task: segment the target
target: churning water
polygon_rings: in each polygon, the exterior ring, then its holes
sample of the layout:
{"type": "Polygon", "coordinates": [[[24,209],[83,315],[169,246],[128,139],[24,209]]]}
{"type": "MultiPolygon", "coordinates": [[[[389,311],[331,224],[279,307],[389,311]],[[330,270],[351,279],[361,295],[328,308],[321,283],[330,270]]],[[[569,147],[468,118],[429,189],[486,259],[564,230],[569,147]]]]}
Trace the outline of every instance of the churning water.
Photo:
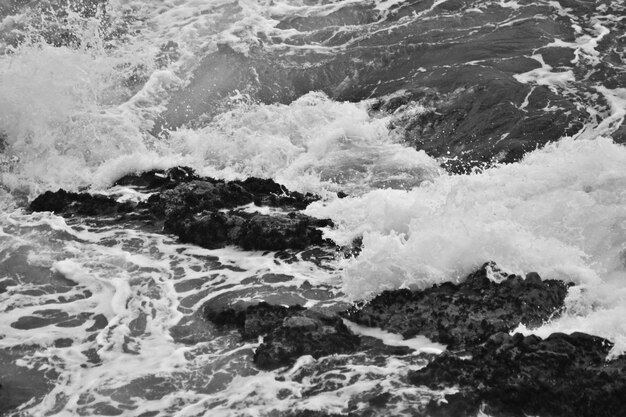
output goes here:
{"type": "MultiPolygon", "coordinates": [[[[618,82],[625,72],[623,44],[626,15],[621,1],[602,2],[582,16],[563,2],[467,0],[461,9],[440,9],[441,1],[414,2],[415,10],[403,12],[403,1],[227,0],[142,0],[9,2],[0,8],[0,382],[5,390],[15,386],[6,415],[280,416],[296,409],[400,415],[438,394],[407,383],[406,372],[425,365],[420,355],[379,359],[360,354],[324,358],[313,373],[308,357],[281,373],[257,371],[249,359],[257,343],[242,344],[234,332],[218,331],[203,321],[198,310],[207,301],[226,303],[255,300],[337,308],[389,288],[422,288],[444,281],[458,281],[488,260],[513,273],[538,272],[542,277],[574,282],[562,317],[533,332],[542,335],[557,331],[585,331],[614,341],[613,355],[626,352],[626,150],[612,138],[626,116],[626,88],[618,82]],[[520,84],[588,98],[574,104],[590,115],[576,133],[532,151],[520,161],[452,175],[440,167],[447,157],[415,149],[395,124],[430,112],[428,103],[411,102],[392,112],[372,111],[376,99],[402,96],[401,76],[378,84],[370,81],[381,69],[365,65],[337,75],[344,62],[366,62],[379,48],[404,42],[395,35],[413,25],[427,26],[430,44],[482,35],[480,27],[511,28],[532,18],[547,26],[552,18],[566,22],[575,36],[547,36],[541,42],[571,51],[575,61],[594,69],[610,55],[614,72],[599,80],[589,73],[560,69],[545,62],[540,52],[523,55],[536,64],[514,75],[520,84]],[[289,263],[274,253],[246,252],[233,248],[209,250],[178,243],[175,238],[123,224],[63,219],[50,213],[28,213],[24,207],[40,192],[57,189],[102,191],[123,198],[146,198],[132,189],[108,187],[126,173],[187,164],[200,174],[229,179],[253,176],[272,178],[291,189],[317,193],[324,198],[306,209],[309,215],[332,219],[336,226],[324,233],[340,245],[362,236],[363,248],[358,257],[345,259],[326,254],[299,253],[289,263]],[[387,410],[368,410],[367,397],[387,390],[395,396],[387,410]],[[616,32],[617,48],[607,51],[602,42],[616,32]],[[347,52],[352,54],[335,66],[318,66],[347,52]],[[538,16],[532,7],[550,7],[555,16],[538,16]],[[356,95],[360,82],[369,92],[356,95]],[[350,196],[338,200],[338,190],[350,196]]],[[[426,351],[440,351],[443,347],[420,339],[402,342],[426,351]]],[[[393,345],[394,336],[381,333],[376,336],[393,345]]],[[[545,113],[562,111],[548,102],[545,113]]],[[[443,62],[436,71],[446,71],[454,65],[443,62]]],[[[495,53],[486,42],[482,56],[495,53]]],[[[407,74],[428,71],[415,65],[407,74]]]]}

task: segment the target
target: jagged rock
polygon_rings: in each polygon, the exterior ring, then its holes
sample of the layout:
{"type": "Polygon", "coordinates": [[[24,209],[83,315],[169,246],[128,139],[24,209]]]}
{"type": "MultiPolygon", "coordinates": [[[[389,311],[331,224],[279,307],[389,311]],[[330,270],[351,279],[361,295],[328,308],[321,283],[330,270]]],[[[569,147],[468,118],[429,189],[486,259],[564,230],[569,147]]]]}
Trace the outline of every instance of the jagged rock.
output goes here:
{"type": "Polygon", "coordinates": [[[120,203],[110,197],[102,195],[93,195],[86,193],[78,193],[68,192],[61,189],[56,192],[47,191],[43,194],[39,195],[30,205],[31,211],[50,211],[68,217],[77,216],[106,216],[123,213],[131,212],[134,208],[130,202],[120,203]]]}
{"type": "Polygon", "coordinates": [[[151,196],[147,203],[155,214],[168,216],[173,214],[198,213],[204,211],[213,211],[233,208],[253,203],[258,206],[265,206],[295,209],[302,209],[320,198],[310,194],[303,194],[296,192],[292,192],[270,179],[249,178],[244,181],[226,181],[209,178],[192,178],[151,196]]]}
{"type": "Polygon", "coordinates": [[[240,310],[236,310],[232,308],[216,311],[209,304],[204,307],[204,315],[206,319],[217,325],[224,326],[237,327],[244,340],[254,339],[268,332],[282,323],[285,318],[290,317],[305,310],[300,306],[294,306],[286,307],[278,305],[271,305],[265,302],[261,302],[257,304],[248,306],[244,309],[240,310]]]}
{"type": "Polygon", "coordinates": [[[198,177],[191,168],[177,167],[164,171],[151,171],[136,175],[128,175],[117,181],[115,185],[130,186],[153,193],[146,201],[137,203],[116,201],[113,197],[83,193],[72,193],[61,190],[54,192],[49,191],[37,197],[30,205],[31,211],[52,211],[65,217],[78,216],[101,216],[126,215],[130,218],[162,226],[165,232],[175,234],[185,243],[192,243],[212,249],[235,244],[247,250],[267,250],[304,249],[311,245],[333,245],[330,241],[323,239],[322,232],[317,228],[331,226],[333,222],[313,218],[296,212],[320,198],[311,194],[292,192],[270,179],[249,178],[243,181],[228,181],[198,177]],[[265,214],[233,209],[253,203],[257,206],[268,206],[280,209],[270,214],[265,214]]]}
{"type": "Polygon", "coordinates": [[[337,353],[349,353],[354,352],[360,347],[360,338],[352,333],[345,325],[339,315],[321,311],[307,310],[299,306],[286,307],[271,305],[263,302],[253,306],[249,306],[244,310],[227,309],[220,311],[213,311],[209,305],[205,307],[204,314],[207,319],[215,324],[238,327],[243,339],[253,339],[261,335],[265,335],[263,342],[257,349],[254,356],[254,362],[260,369],[274,369],[293,364],[298,357],[305,355],[310,355],[316,358],[337,353]]]}
{"type": "Polygon", "coordinates": [[[424,335],[433,340],[447,345],[452,349],[458,349],[484,342],[494,333],[514,330],[521,322],[529,327],[538,326],[552,317],[562,309],[568,286],[561,281],[550,280],[542,281],[537,274],[529,274],[525,280],[519,276],[511,275],[498,284],[487,278],[487,268],[495,268],[494,264],[485,264],[482,268],[467,277],[465,281],[458,285],[447,282],[422,291],[412,292],[408,290],[386,291],[364,305],[353,308],[344,313],[346,318],[363,325],[379,327],[392,332],[402,334],[406,339],[418,335],[424,335]]]}
{"type": "Polygon", "coordinates": [[[274,329],[265,337],[263,342],[257,349],[254,356],[254,362],[260,369],[273,369],[292,364],[299,356],[310,355],[316,358],[338,353],[351,353],[356,351],[360,344],[360,338],[352,333],[345,325],[339,316],[330,316],[313,312],[309,310],[304,312],[305,316],[293,316],[284,319],[282,325],[274,329]]]}
{"type": "Polygon", "coordinates": [[[174,167],[167,170],[152,170],[136,174],[132,174],[126,175],[116,181],[113,185],[126,186],[131,186],[141,188],[148,190],[160,190],[172,188],[182,183],[194,180],[200,179],[190,167],[174,167]]]}
{"type": "Polygon", "coordinates": [[[486,405],[485,411],[488,415],[515,417],[534,415],[545,417],[587,417],[623,415],[626,408],[626,356],[607,362],[605,358],[613,345],[607,340],[582,333],[565,334],[556,333],[543,340],[536,336],[510,335],[503,333],[496,333],[485,343],[470,349],[471,358],[461,358],[453,353],[443,353],[426,367],[408,374],[412,383],[435,388],[458,386],[460,392],[446,396],[447,402],[431,402],[426,409],[426,415],[433,416],[462,417],[476,415],[482,404],[486,405]]]}
{"type": "Polygon", "coordinates": [[[293,249],[300,250],[312,245],[332,244],[322,237],[322,232],[316,228],[333,225],[329,220],[320,220],[297,213],[269,215],[244,213],[231,211],[227,213],[213,212],[197,216],[175,217],[168,219],[165,224],[165,230],[175,234],[185,243],[193,243],[210,249],[223,247],[227,245],[237,245],[246,250],[275,250],[293,249]]]}

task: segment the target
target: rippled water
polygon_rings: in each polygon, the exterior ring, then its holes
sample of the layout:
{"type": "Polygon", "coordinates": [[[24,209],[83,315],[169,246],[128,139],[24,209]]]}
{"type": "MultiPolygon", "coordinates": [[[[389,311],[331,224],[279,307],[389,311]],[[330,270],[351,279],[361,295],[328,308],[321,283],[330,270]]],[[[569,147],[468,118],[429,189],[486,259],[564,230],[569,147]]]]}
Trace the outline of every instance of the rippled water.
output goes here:
{"type": "MultiPolygon", "coordinates": [[[[363,415],[402,415],[443,394],[409,384],[406,372],[426,365],[426,356],[441,348],[421,339],[399,342],[392,335],[374,334],[379,343],[408,343],[419,349],[412,355],[344,354],[320,359],[302,357],[293,368],[270,372],[258,371],[250,360],[257,343],[243,344],[236,332],[217,330],[199,317],[202,304],[225,305],[257,300],[338,309],[388,288],[422,288],[442,281],[459,280],[488,260],[515,274],[537,271],[542,277],[574,282],[562,317],[533,332],[544,336],[554,331],[585,331],[615,341],[614,354],[626,352],[626,148],[615,141],[626,116],[626,92],[623,33],[626,11],[620,1],[604,1],[582,10],[565,2],[523,1],[422,1],[208,0],[19,2],[11,0],[0,6],[0,405],[5,415],[279,416],[303,409],[363,415]],[[120,198],[146,198],[134,189],[108,187],[124,173],[188,164],[202,174],[229,179],[257,176],[273,178],[294,190],[316,192],[324,198],[307,209],[307,214],[331,218],[337,227],[324,233],[341,245],[363,236],[363,250],[356,259],[313,248],[299,253],[244,252],[234,248],[207,250],[181,243],[157,231],[104,219],[83,221],[24,211],[28,202],[42,191],[59,189],[104,191],[120,198]],[[517,58],[512,66],[515,80],[529,91],[522,102],[511,104],[518,112],[533,106],[533,91],[550,91],[564,102],[547,101],[541,111],[557,118],[581,110],[580,129],[557,142],[528,153],[522,161],[500,166],[498,156],[486,168],[452,176],[440,166],[471,149],[457,144],[436,155],[418,147],[406,121],[433,114],[428,100],[409,101],[391,111],[376,111],[377,100],[391,100],[443,73],[479,66],[485,75],[517,58]],[[575,60],[571,67],[547,63],[540,49],[547,46],[569,51],[575,60]],[[392,394],[387,409],[371,407],[369,400],[382,393],[392,394]],[[336,199],[336,191],[347,192],[348,198],[336,199]]],[[[452,86],[439,86],[449,100],[468,91],[452,86]]]]}

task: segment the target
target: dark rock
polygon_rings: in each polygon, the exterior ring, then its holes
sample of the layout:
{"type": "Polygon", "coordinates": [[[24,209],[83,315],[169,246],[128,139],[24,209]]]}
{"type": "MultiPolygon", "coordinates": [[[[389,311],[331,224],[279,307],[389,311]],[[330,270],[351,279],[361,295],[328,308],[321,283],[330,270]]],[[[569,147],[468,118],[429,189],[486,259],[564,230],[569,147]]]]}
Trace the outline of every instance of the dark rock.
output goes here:
{"type": "Polygon", "coordinates": [[[494,333],[511,331],[521,323],[531,328],[540,325],[558,313],[562,309],[568,286],[560,281],[551,280],[541,281],[537,274],[529,274],[527,281],[518,276],[511,275],[498,284],[487,278],[487,268],[495,269],[494,264],[485,264],[480,270],[468,276],[464,282],[457,285],[449,282],[421,291],[398,290],[384,292],[363,306],[357,306],[344,313],[347,319],[363,325],[379,327],[392,332],[402,334],[406,339],[418,335],[424,335],[433,340],[447,345],[451,349],[459,349],[484,342],[494,333]]]}
{"type": "Polygon", "coordinates": [[[198,216],[180,217],[172,217],[165,222],[165,231],[176,234],[184,243],[193,243],[211,249],[223,247],[227,245],[237,245],[246,250],[279,250],[292,249],[301,250],[311,245],[318,245],[331,244],[322,237],[322,232],[316,228],[332,225],[331,221],[315,219],[301,214],[285,215],[265,215],[231,211],[227,213],[219,212],[212,212],[198,216]]]}
{"type": "Polygon", "coordinates": [[[172,188],[181,183],[199,179],[199,178],[191,168],[185,167],[175,167],[164,171],[162,170],[153,170],[137,174],[132,174],[126,175],[115,182],[114,185],[129,186],[151,190],[172,188]]]}
{"type": "Polygon", "coordinates": [[[192,243],[212,249],[236,244],[246,250],[279,250],[292,249],[301,250],[312,245],[333,245],[330,241],[323,239],[322,232],[317,228],[332,226],[331,220],[320,220],[296,212],[320,197],[290,191],[270,179],[249,178],[243,181],[228,181],[198,177],[191,168],[178,167],[163,171],[151,171],[135,175],[128,175],[117,181],[116,185],[129,186],[154,193],[145,201],[138,203],[125,202],[121,203],[111,197],[84,193],[73,193],[62,190],[55,192],[47,192],[37,197],[30,205],[31,211],[52,211],[65,217],[78,216],[102,216],[127,215],[128,220],[141,221],[162,227],[165,232],[175,234],[185,243],[192,243]],[[274,214],[264,214],[232,209],[249,204],[279,208],[274,214]]]}
{"type": "Polygon", "coordinates": [[[290,317],[305,310],[302,306],[295,306],[287,307],[276,305],[271,305],[265,302],[261,302],[247,307],[243,310],[237,310],[230,308],[217,311],[212,309],[211,305],[204,306],[204,315],[206,319],[217,325],[224,326],[237,327],[245,340],[254,339],[268,332],[281,324],[286,317],[290,317]]]}
{"type": "Polygon", "coordinates": [[[316,358],[338,353],[353,353],[359,348],[360,338],[352,333],[345,325],[339,316],[322,314],[307,310],[301,315],[288,317],[283,320],[282,325],[274,329],[265,337],[263,342],[257,349],[254,356],[254,362],[260,369],[274,369],[279,367],[291,365],[299,356],[310,355],[316,358]]]}
{"type": "Polygon", "coordinates": [[[606,357],[612,345],[608,340],[581,333],[569,335],[554,333],[544,340],[536,336],[510,335],[504,333],[496,333],[485,343],[471,349],[471,358],[460,358],[452,353],[443,353],[426,367],[408,374],[412,383],[435,388],[459,386],[459,393],[446,396],[446,402],[430,402],[425,413],[432,416],[461,416],[476,415],[481,405],[486,404],[484,411],[490,415],[518,417],[536,415],[544,417],[571,416],[589,417],[622,415],[626,409],[626,356],[607,362],[606,357]]]}
{"type": "Polygon", "coordinates": [[[77,193],[69,192],[62,189],[56,192],[48,191],[36,198],[30,205],[31,211],[49,211],[69,217],[77,215],[80,216],[108,216],[123,213],[127,213],[133,210],[133,205],[130,203],[120,203],[110,197],[99,195],[93,195],[86,193],[77,193]]]}
{"type": "Polygon", "coordinates": [[[254,362],[260,369],[274,369],[293,364],[300,356],[311,355],[316,358],[337,353],[351,353],[357,350],[360,344],[360,338],[352,333],[344,324],[341,318],[337,314],[321,311],[307,310],[300,306],[287,307],[272,305],[262,302],[256,305],[249,306],[244,310],[227,309],[219,311],[212,310],[210,305],[205,306],[204,315],[207,319],[215,324],[224,326],[237,327],[244,339],[254,339],[265,334],[263,342],[257,349],[254,356],[254,362]]]}
{"type": "MultiPolygon", "coordinates": [[[[150,209],[155,213],[168,215],[173,212],[184,213],[196,213],[208,210],[212,211],[237,207],[253,203],[258,206],[266,206],[296,209],[303,209],[311,203],[320,199],[316,196],[289,191],[283,186],[270,179],[249,178],[244,181],[226,181],[209,178],[199,178],[190,172],[181,180],[171,179],[169,175],[164,178],[166,186],[159,194],[153,195],[149,201],[150,209]]],[[[126,183],[134,180],[125,178],[126,183]]]]}

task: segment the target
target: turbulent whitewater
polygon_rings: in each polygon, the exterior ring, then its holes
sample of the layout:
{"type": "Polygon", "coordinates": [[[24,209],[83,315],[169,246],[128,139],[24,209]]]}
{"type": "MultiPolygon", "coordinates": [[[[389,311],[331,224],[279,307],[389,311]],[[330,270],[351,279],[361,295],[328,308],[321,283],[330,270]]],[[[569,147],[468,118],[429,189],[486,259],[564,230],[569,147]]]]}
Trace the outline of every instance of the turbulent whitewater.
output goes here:
{"type": "Polygon", "coordinates": [[[622,1],[466,0],[124,0],[7,1],[0,4],[0,414],[10,416],[75,415],[174,416],[294,416],[302,410],[372,416],[411,415],[414,408],[447,394],[410,383],[406,373],[427,365],[420,353],[437,354],[446,348],[421,336],[407,340],[388,332],[351,325],[354,332],[379,339],[389,346],[411,346],[416,354],[382,358],[357,353],[316,359],[304,355],[289,369],[261,372],[250,360],[260,341],[242,341],[235,332],[209,325],[200,311],[206,303],[225,305],[263,301],[338,311],[390,289],[424,289],[447,281],[458,282],[490,260],[511,275],[537,272],[543,278],[571,283],[562,315],[533,330],[521,325],[516,331],[546,337],[554,332],[586,332],[612,341],[611,358],[626,353],[626,61],[626,8],[622,1]],[[199,175],[221,179],[270,178],[292,190],[321,196],[303,214],[333,221],[322,233],[342,250],[248,251],[235,247],[208,250],[140,225],[31,212],[27,206],[38,194],[59,189],[102,193],[122,201],[146,201],[151,194],[113,183],[125,175],[180,166],[192,167],[199,175]],[[370,400],[383,393],[392,395],[386,407],[374,407],[370,400]]]}

